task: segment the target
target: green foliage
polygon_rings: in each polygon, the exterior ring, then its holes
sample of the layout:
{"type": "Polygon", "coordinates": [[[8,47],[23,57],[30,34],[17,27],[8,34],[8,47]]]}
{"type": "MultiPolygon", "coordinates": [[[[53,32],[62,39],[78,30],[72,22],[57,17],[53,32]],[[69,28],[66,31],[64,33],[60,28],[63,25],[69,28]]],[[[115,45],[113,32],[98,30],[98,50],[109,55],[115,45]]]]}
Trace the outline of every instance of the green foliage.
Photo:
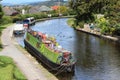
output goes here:
{"type": "Polygon", "coordinates": [[[60,14],[58,13],[64,14],[68,14],[68,8],[65,6],[60,6],[58,10],[56,10],[56,13],[60,14]]]}
{"type": "Polygon", "coordinates": [[[1,20],[4,14],[2,8],[1,4],[0,7],[0,18],[1,20]]]}
{"type": "Polygon", "coordinates": [[[25,76],[22,74],[18,68],[15,68],[14,71],[14,76],[16,79],[17,80],[27,80],[25,76]]]}
{"type": "Polygon", "coordinates": [[[12,65],[8,65],[5,67],[0,69],[0,80],[13,80],[13,70],[14,66],[12,65]]]}
{"type": "Polygon", "coordinates": [[[76,15],[76,13],[73,9],[69,8],[68,11],[69,15],[76,15]]]}
{"type": "Polygon", "coordinates": [[[106,12],[105,17],[108,18],[110,25],[111,30],[110,28],[110,30],[112,35],[116,34],[114,35],[120,35],[120,28],[119,24],[120,20],[120,11],[119,13],[120,9],[120,1],[118,0],[114,0],[116,1],[109,1],[109,3],[106,7],[106,12]]]}
{"type": "Polygon", "coordinates": [[[83,22],[79,22],[78,25],[81,29],[82,28],[84,27],[84,22],[82,21],[83,22]]]}
{"type": "Polygon", "coordinates": [[[84,22],[79,22],[77,26],[76,23],[76,19],[75,18],[71,18],[67,21],[68,25],[69,25],[75,28],[80,28],[78,27],[83,28],[84,24],[84,22]]]}
{"type": "Polygon", "coordinates": [[[70,7],[75,11],[77,15],[76,18],[78,21],[77,20],[78,24],[80,21],[88,22],[89,21],[93,21],[94,19],[93,13],[95,13],[93,10],[96,8],[97,10],[97,8],[92,6],[96,3],[92,0],[87,1],[89,0],[85,1],[87,0],[80,0],[82,1],[78,0],[74,1],[75,0],[71,0],[70,3],[70,7]]]}
{"type": "Polygon", "coordinates": [[[111,34],[114,35],[120,35],[120,24],[119,23],[117,24],[113,27],[109,30],[111,30],[111,34]]]}
{"type": "Polygon", "coordinates": [[[18,21],[22,19],[18,16],[13,16],[12,19],[14,24],[17,20],[18,21]]]}
{"type": "Polygon", "coordinates": [[[30,14],[20,15],[22,14],[15,16],[12,17],[14,23],[15,22],[20,20],[24,20],[25,18],[34,17],[35,19],[39,19],[46,18],[49,16],[45,13],[38,13],[34,14],[30,14]]]}
{"type": "Polygon", "coordinates": [[[108,20],[107,20],[103,17],[96,19],[95,23],[96,21],[96,27],[100,28],[102,30],[100,30],[102,34],[107,34],[105,33],[109,34],[110,33],[110,29],[108,20]]]}
{"type": "Polygon", "coordinates": [[[107,21],[108,22],[104,21],[97,22],[97,26],[100,28],[102,33],[107,34],[105,33],[109,34],[113,34],[111,35],[115,34],[120,35],[120,30],[119,26],[120,18],[120,0],[70,0],[69,2],[69,6],[74,10],[77,16],[75,17],[76,19],[76,25],[79,25],[79,22],[84,21],[86,23],[93,22],[95,21],[95,17],[92,15],[100,13],[98,14],[102,14],[101,13],[105,15],[105,18],[107,18],[107,21]]]}
{"type": "Polygon", "coordinates": [[[13,64],[13,59],[9,57],[5,56],[0,56],[0,62],[3,62],[5,64],[13,64]]]}
{"type": "Polygon", "coordinates": [[[0,56],[0,80],[28,80],[26,78],[21,72],[15,65],[12,58],[5,56],[0,56]]]}
{"type": "Polygon", "coordinates": [[[52,17],[59,17],[59,14],[58,13],[54,13],[53,15],[52,13],[52,17]]]}
{"type": "Polygon", "coordinates": [[[68,25],[73,27],[75,19],[73,18],[69,18],[71,19],[68,19],[67,24],[68,22],[68,25]]]}
{"type": "Polygon", "coordinates": [[[3,16],[2,21],[1,19],[1,23],[2,25],[12,23],[12,20],[10,16],[3,16]]]}

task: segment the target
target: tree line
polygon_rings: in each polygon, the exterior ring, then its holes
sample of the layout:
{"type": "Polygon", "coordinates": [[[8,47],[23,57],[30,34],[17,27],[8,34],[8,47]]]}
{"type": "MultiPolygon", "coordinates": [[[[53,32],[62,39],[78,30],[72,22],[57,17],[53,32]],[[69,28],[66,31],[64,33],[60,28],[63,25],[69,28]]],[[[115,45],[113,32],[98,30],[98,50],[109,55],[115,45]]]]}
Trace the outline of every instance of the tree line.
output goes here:
{"type": "Polygon", "coordinates": [[[0,25],[6,24],[14,22],[21,20],[25,20],[23,19],[30,17],[34,17],[36,19],[48,18],[48,15],[51,14],[51,17],[59,17],[60,12],[62,15],[63,16],[75,15],[74,14],[73,10],[72,12],[71,9],[67,8],[69,7],[63,6],[58,6],[60,7],[56,10],[49,11],[45,12],[39,12],[32,14],[33,13],[29,13],[29,9],[31,8],[29,5],[25,6],[22,8],[13,8],[20,14],[9,16],[4,15],[4,13],[2,9],[2,7],[0,4],[0,25]],[[22,12],[21,14],[22,9],[26,9],[25,10],[27,13],[23,15],[22,12]]]}
{"type": "Polygon", "coordinates": [[[95,26],[100,28],[102,33],[105,33],[113,35],[120,35],[120,22],[119,24],[120,20],[120,0],[70,0],[69,2],[69,6],[75,11],[76,15],[74,25],[76,26],[78,25],[83,26],[84,23],[91,23],[91,22],[96,24],[98,26],[95,26]],[[103,14],[104,16],[104,18],[103,16],[101,20],[101,17],[99,20],[95,20],[98,19],[94,16],[97,14],[103,14]],[[99,21],[102,20],[104,21],[99,21]]]}

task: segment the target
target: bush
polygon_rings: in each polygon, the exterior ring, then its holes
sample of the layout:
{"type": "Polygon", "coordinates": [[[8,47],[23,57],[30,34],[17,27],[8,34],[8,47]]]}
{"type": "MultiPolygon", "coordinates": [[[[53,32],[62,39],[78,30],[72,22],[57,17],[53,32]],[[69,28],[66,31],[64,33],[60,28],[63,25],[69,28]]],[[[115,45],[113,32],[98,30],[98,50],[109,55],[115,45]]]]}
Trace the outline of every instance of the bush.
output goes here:
{"type": "Polygon", "coordinates": [[[22,20],[22,18],[18,16],[13,16],[12,19],[14,24],[17,20],[18,21],[22,20]]]}
{"type": "Polygon", "coordinates": [[[82,28],[84,27],[84,22],[78,22],[79,27],[82,28]]]}
{"type": "Polygon", "coordinates": [[[10,16],[3,16],[2,20],[1,18],[0,21],[1,22],[0,25],[2,25],[12,23],[12,20],[10,16]]]}
{"type": "Polygon", "coordinates": [[[76,15],[76,12],[71,9],[68,9],[69,16],[70,15],[76,15]]]}
{"type": "Polygon", "coordinates": [[[74,18],[69,18],[71,19],[68,19],[67,23],[68,25],[73,27],[75,20],[74,18]]]}
{"type": "Polygon", "coordinates": [[[0,56],[0,62],[4,63],[5,64],[13,64],[13,59],[9,57],[5,56],[0,56]]]}
{"type": "Polygon", "coordinates": [[[60,15],[56,13],[55,13],[51,15],[53,16],[51,17],[58,17],[60,15]]]}

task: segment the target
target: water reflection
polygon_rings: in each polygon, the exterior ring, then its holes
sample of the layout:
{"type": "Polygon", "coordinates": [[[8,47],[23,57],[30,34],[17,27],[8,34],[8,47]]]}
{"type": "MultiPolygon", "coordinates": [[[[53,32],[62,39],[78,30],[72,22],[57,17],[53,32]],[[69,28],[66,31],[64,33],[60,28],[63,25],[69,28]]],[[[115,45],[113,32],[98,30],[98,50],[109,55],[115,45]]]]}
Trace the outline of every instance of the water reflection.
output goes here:
{"type": "Polygon", "coordinates": [[[62,74],[58,76],[60,80],[119,80],[120,78],[120,48],[119,50],[120,45],[115,43],[111,41],[104,40],[94,36],[83,33],[79,31],[75,31],[73,28],[69,27],[66,23],[67,19],[56,19],[52,20],[49,20],[37,23],[35,26],[31,27],[33,30],[40,31],[44,33],[46,33],[52,36],[55,36],[60,45],[64,48],[71,51],[73,54],[73,55],[77,60],[75,71],[75,73],[74,75],[70,74],[62,74]]]}

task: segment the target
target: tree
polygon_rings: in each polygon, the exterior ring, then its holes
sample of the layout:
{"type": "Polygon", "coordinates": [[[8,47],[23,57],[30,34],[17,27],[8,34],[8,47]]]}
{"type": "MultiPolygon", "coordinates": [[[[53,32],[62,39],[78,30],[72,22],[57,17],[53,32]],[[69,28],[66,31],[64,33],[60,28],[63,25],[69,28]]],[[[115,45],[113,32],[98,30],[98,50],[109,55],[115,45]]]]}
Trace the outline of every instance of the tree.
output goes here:
{"type": "Polygon", "coordinates": [[[59,6],[59,7],[56,11],[59,15],[59,13],[63,14],[67,14],[68,10],[69,9],[65,6],[59,6]]]}
{"type": "Polygon", "coordinates": [[[120,20],[120,1],[118,0],[113,0],[112,2],[112,0],[108,2],[107,6],[105,6],[106,11],[105,9],[106,12],[105,17],[109,20],[110,26],[110,32],[113,36],[113,34],[118,35],[120,35],[120,22],[119,24],[120,20]]]}
{"type": "Polygon", "coordinates": [[[77,13],[76,19],[80,21],[86,21],[84,22],[89,21],[93,21],[94,19],[93,14],[98,13],[102,13],[103,12],[103,8],[106,4],[107,0],[103,1],[105,0],[70,0],[69,4],[72,9],[77,13]]]}
{"type": "Polygon", "coordinates": [[[76,24],[77,26],[79,22],[94,22],[95,20],[94,16],[92,15],[96,14],[100,14],[101,13],[105,15],[106,21],[107,19],[109,24],[106,24],[110,26],[106,26],[100,27],[104,30],[103,31],[107,32],[106,31],[110,33],[111,34],[119,34],[120,36],[120,22],[119,24],[120,20],[120,0],[70,0],[69,2],[69,6],[75,11],[77,16],[75,17],[76,19],[76,24]]]}
{"type": "Polygon", "coordinates": [[[2,19],[2,16],[4,15],[1,4],[0,7],[0,19],[2,19]]]}

